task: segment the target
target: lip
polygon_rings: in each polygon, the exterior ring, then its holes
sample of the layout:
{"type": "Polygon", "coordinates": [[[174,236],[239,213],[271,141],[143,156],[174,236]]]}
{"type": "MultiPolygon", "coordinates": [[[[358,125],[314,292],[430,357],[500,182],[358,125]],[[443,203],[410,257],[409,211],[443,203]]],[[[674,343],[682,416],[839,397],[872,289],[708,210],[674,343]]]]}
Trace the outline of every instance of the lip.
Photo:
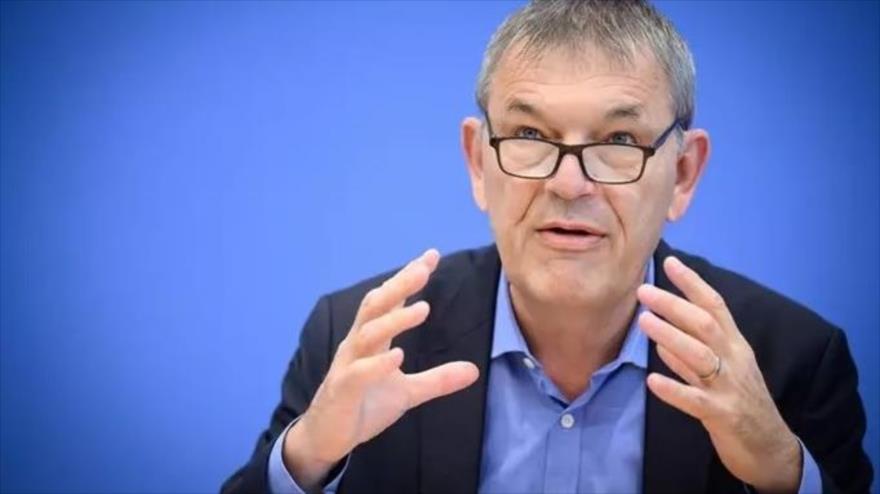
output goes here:
{"type": "Polygon", "coordinates": [[[538,228],[539,231],[547,230],[556,228],[574,231],[582,231],[591,235],[602,236],[607,235],[604,231],[592,224],[584,222],[559,220],[554,220],[541,224],[538,228]]]}
{"type": "Polygon", "coordinates": [[[538,236],[545,245],[556,250],[579,252],[590,250],[601,244],[606,237],[606,233],[593,225],[582,222],[560,221],[552,221],[542,224],[537,230],[538,236]],[[573,234],[559,233],[553,229],[561,229],[581,233],[579,234],[573,234]]]}

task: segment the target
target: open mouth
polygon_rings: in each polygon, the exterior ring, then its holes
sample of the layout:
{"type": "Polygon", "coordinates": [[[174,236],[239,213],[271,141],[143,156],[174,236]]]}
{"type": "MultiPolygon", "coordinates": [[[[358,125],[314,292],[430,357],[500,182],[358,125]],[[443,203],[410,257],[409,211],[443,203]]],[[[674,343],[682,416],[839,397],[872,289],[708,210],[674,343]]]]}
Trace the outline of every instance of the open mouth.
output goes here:
{"type": "Polygon", "coordinates": [[[539,236],[545,245],[553,249],[571,251],[582,251],[590,249],[598,245],[605,237],[605,235],[585,225],[573,224],[551,224],[537,230],[539,236]]]}
{"type": "Polygon", "coordinates": [[[557,227],[550,228],[543,229],[540,231],[545,231],[560,235],[571,236],[575,237],[584,236],[589,236],[594,234],[586,230],[578,229],[572,229],[557,227]]]}

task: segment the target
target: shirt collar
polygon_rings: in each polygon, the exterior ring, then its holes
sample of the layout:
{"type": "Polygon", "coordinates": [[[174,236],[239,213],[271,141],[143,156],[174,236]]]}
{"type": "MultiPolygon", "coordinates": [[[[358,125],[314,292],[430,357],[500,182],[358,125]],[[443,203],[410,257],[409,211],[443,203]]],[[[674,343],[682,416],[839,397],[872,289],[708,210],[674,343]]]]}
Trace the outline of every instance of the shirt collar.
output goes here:
{"type": "MultiPolygon", "coordinates": [[[[491,355],[492,361],[507,353],[523,353],[537,363],[538,362],[531,353],[528,348],[514,314],[509,295],[509,284],[502,266],[498,287],[493,340],[491,355]]],[[[638,315],[646,308],[640,303],[630,325],[620,352],[614,361],[608,365],[615,367],[628,363],[646,370],[648,355],[648,338],[638,327],[638,315]]],[[[645,283],[653,285],[655,281],[653,256],[647,261],[646,268],[645,283]]]]}

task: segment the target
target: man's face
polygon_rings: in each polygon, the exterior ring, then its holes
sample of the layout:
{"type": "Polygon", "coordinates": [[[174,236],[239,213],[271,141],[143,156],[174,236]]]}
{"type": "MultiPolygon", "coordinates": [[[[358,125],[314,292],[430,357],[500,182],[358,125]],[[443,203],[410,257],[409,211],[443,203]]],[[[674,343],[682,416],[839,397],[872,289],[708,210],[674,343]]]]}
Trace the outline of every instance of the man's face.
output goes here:
{"type": "MultiPolygon", "coordinates": [[[[517,291],[536,301],[574,306],[593,305],[618,300],[640,283],[646,260],[656,246],[665,219],[677,219],[686,208],[708,153],[708,140],[703,131],[689,131],[683,139],[674,133],[647,163],[642,178],[636,182],[622,185],[597,184],[584,176],[574,155],[566,155],[554,177],[542,180],[522,179],[504,174],[488,141],[488,131],[476,118],[463,123],[463,142],[468,161],[475,199],[480,208],[487,211],[506,274],[517,291]]],[[[547,51],[538,59],[517,56],[512,47],[498,65],[491,83],[487,112],[495,136],[538,137],[568,144],[596,142],[626,142],[649,146],[674,120],[669,87],[664,74],[652,57],[635,57],[631,64],[615,64],[598,50],[581,51],[574,60],[568,50],[547,51]]]]}

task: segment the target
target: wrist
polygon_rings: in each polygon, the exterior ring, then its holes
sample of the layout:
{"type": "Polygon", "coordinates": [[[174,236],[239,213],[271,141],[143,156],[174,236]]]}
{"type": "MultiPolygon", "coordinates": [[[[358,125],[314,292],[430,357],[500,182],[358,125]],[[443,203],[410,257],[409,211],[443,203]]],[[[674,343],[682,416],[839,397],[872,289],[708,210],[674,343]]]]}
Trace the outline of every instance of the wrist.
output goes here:
{"type": "Polygon", "coordinates": [[[321,459],[315,447],[310,444],[309,438],[304,421],[305,415],[291,427],[283,439],[282,458],[285,467],[298,484],[307,492],[316,492],[325,481],[328,474],[332,469],[336,462],[321,459]]]}
{"type": "Polygon", "coordinates": [[[762,494],[795,493],[799,491],[803,470],[803,453],[800,443],[793,433],[789,431],[784,440],[782,446],[774,451],[764,464],[769,466],[763,470],[769,475],[760,485],[754,484],[755,489],[762,494]]]}

